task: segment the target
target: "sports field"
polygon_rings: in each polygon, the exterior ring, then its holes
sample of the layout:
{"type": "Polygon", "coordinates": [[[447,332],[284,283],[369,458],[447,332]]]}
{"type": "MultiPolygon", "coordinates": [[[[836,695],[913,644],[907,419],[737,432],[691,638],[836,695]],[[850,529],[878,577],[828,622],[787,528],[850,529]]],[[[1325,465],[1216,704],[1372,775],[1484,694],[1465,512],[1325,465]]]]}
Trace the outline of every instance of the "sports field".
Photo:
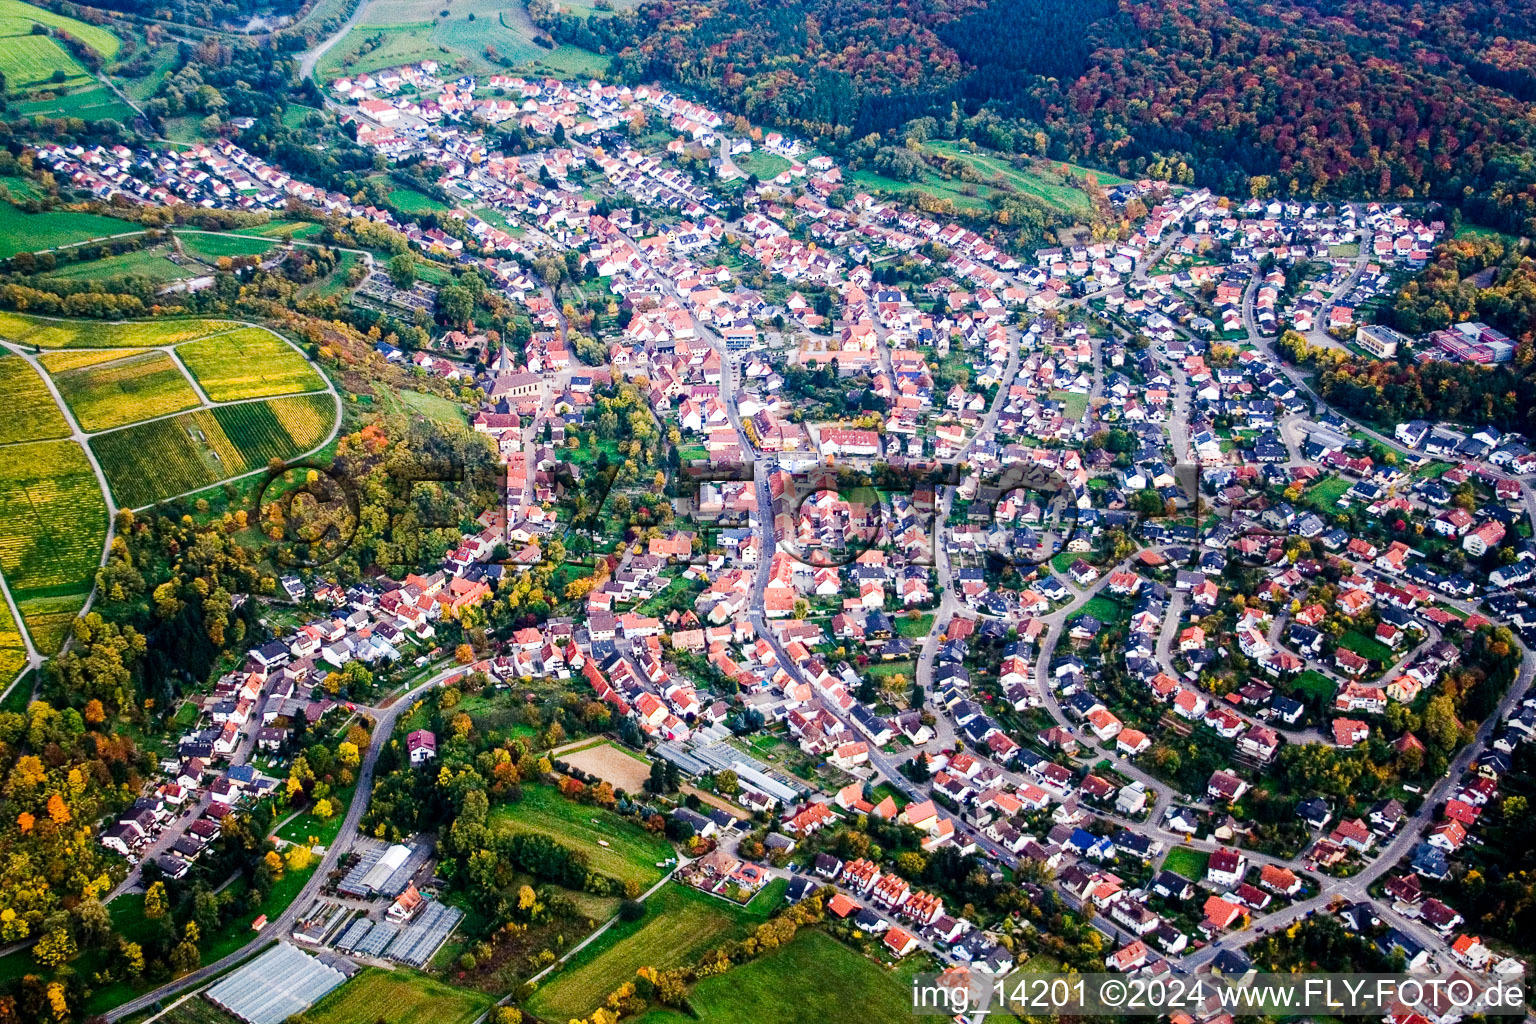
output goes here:
{"type": "Polygon", "coordinates": [[[336,420],[336,407],[331,395],[321,393],[203,409],[110,432],[92,438],[91,445],[101,463],[116,506],[141,507],[263,468],[271,458],[289,459],[317,446],[329,433],[336,420]]]}
{"type": "Polygon", "coordinates": [[[609,877],[648,886],[662,877],[664,869],[656,865],[675,854],[666,839],[652,834],[616,813],[593,806],[579,804],[561,797],[551,786],[529,785],[524,788],[521,802],[494,807],[493,818],[511,822],[515,830],[545,834],[588,855],[591,869],[609,877]]]}
{"type": "Polygon", "coordinates": [[[66,593],[88,586],[99,563],[107,522],[107,510],[94,474],[79,445],[72,441],[50,440],[9,446],[0,462],[0,564],[15,598],[66,593]]]}
{"type": "Polygon", "coordinates": [[[845,1024],[878,1024],[907,1019],[912,1015],[911,977],[922,958],[913,956],[906,961],[913,966],[884,967],[821,931],[802,931],[787,945],[763,957],[701,981],[688,995],[693,1017],[665,1009],[653,1011],[639,1018],[641,1024],[757,1024],[824,1024],[830,1020],[845,1024]],[[835,979],[835,983],[817,983],[816,979],[835,979]]]}
{"type": "Polygon", "coordinates": [[[0,399],[4,404],[4,415],[0,417],[0,444],[65,437],[71,433],[69,427],[41,376],[21,356],[4,354],[0,359],[0,399]]]}
{"type": "Polygon", "coordinates": [[[670,883],[646,901],[647,914],[638,922],[618,922],[544,981],[526,1005],[545,1020],[564,1021],[585,1017],[618,985],[633,978],[637,969],[647,966],[665,969],[688,963],[723,942],[745,932],[750,922],[725,902],[678,884],[670,883]]]}
{"type": "Polygon", "coordinates": [[[493,1001],[490,996],[468,989],[452,987],[422,973],[402,968],[384,970],[369,967],[324,997],[302,1016],[308,1024],[363,1024],[386,1020],[393,1024],[472,1024],[493,1001]]]}
{"type": "Polygon", "coordinates": [[[177,354],[213,401],[228,401],[324,389],[324,381],[300,353],[281,338],[262,328],[244,328],[178,346],[177,354]]]}
{"type": "Polygon", "coordinates": [[[202,402],[174,360],[164,352],[149,352],[97,365],[80,367],[54,374],[55,383],[84,431],[97,432],[196,407],[202,402]]]}
{"type": "Polygon", "coordinates": [[[170,319],[154,321],[107,322],[99,321],[50,319],[0,310],[0,337],[42,349],[87,348],[127,348],[170,345],[199,338],[240,326],[227,321],[198,319],[170,319]]]}

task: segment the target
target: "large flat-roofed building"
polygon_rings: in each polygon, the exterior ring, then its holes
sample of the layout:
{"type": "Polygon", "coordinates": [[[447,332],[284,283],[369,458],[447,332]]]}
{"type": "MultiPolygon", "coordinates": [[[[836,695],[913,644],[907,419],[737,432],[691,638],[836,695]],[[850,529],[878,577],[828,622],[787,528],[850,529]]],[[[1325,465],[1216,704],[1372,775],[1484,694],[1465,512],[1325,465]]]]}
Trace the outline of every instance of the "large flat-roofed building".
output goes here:
{"type": "Polygon", "coordinates": [[[1410,343],[1408,338],[1389,327],[1382,325],[1368,325],[1358,328],[1355,341],[1357,345],[1377,358],[1388,359],[1395,357],[1400,347],[1407,347],[1410,343]]]}

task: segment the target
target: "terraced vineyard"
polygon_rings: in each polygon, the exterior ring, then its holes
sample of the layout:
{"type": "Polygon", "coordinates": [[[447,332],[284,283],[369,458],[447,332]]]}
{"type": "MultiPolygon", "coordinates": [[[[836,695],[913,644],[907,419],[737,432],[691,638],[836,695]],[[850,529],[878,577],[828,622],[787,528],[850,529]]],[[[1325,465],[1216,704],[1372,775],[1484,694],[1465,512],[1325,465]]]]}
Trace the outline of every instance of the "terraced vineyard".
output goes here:
{"type": "Polygon", "coordinates": [[[233,322],[215,320],[170,320],[115,323],[77,320],[54,320],[0,311],[0,337],[32,346],[50,349],[88,347],[96,348],[164,346],[200,338],[237,327],[233,322]]]}
{"type": "Polygon", "coordinates": [[[245,328],[179,346],[177,354],[213,401],[230,401],[324,389],[324,382],[301,354],[275,334],[262,328],[245,328]]]}
{"type": "Polygon", "coordinates": [[[89,591],[104,543],[108,512],[95,476],[81,448],[75,442],[53,440],[10,446],[0,464],[0,567],[40,650],[52,651],[55,638],[61,642],[64,630],[89,591]]]}
{"type": "Polygon", "coordinates": [[[0,399],[5,405],[4,415],[0,417],[0,444],[70,436],[70,429],[42,378],[22,357],[15,355],[0,356],[0,399]]]}
{"type": "Polygon", "coordinates": [[[140,507],[264,467],[271,458],[289,459],[318,445],[330,431],[337,413],[331,395],[321,393],[205,409],[114,431],[92,439],[92,447],[101,462],[116,505],[140,507]]]}
{"type": "Polygon", "coordinates": [[[83,430],[93,432],[114,428],[198,406],[201,400],[173,359],[163,352],[152,352],[90,366],[79,367],[55,374],[55,382],[83,430]]]}

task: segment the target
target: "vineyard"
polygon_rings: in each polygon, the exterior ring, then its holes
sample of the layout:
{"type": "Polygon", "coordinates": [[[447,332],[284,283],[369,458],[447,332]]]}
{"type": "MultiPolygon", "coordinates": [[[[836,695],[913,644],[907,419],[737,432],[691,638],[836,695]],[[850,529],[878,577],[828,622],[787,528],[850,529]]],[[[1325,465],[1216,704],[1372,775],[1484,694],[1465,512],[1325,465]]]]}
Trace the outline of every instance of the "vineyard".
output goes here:
{"type": "Polygon", "coordinates": [[[205,409],[116,431],[93,438],[91,443],[105,473],[117,505],[140,507],[263,468],[271,458],[289,459],[316,446],[326,437],[335,421],[335,403],[329,394],[316,394],[205,409]]]}
{"type": "Polygon", "coordinates": [[[113,323],[77,320],[53,320],[0,311],[0,337],[40,348],[73,348],[144,347],[170,345],[203,337],[237,327],[232,322],[213,320],[171,320],[113,323]]]}
{"type": "MultiPolygon", "coordinates": [[[[5,414],[0,419],[0,444],[69,436],[70,429],[42,378],[22,357],[14,355],[0,356],[0,398],[5,404],[5,414]]],[[[3,648],[3,636],[0,636],[0,648],[3,648]]]]}
{"type": "Polygon", "coordinates": [[[164,352],[153,352],[92,366],[78,367],[55,375],[55,382],[83,430],[93,433],[199,406],[199,397],[174,361],[164,352]]]}
{"type": "Polygon", "coordinates": [[[43,352],[38,356],[38,360],[50,374],[58,374],[68,370],[110,362],[137,354],[135,349],[88,349],[83,348],[43,352]]]}
{"type": "Polygon", "coordinates": [[[86,588],[73,594],[27,598],[16,602],[35,647],[43,656],[56,654],[69,634],[71,625],[83,606],[89,592],[87,583],[86,588]]]}
{"type": "Polygon", "coordinates": [[[324,387],[324,382],[300,353],[276,335],[262,328],[246,328],[178,346],[177,354],[213,401],[228,401],[318,390],[324,387]]]}
{"type": "Polygon", "coordinates": [[[0,600],[0,688],[9,683],[26,664],[25,646],[18,626],[7,604],[0,600]]]}
{"type": "Polygon", "coordinates": [[[98,567],[107,523],[107,511],[97,480],[79,445],[71,441],[44,441],[10,447],[0,465],[0,566],[18,603],[30,597],[48,597],[87,590],[98,567]]]}

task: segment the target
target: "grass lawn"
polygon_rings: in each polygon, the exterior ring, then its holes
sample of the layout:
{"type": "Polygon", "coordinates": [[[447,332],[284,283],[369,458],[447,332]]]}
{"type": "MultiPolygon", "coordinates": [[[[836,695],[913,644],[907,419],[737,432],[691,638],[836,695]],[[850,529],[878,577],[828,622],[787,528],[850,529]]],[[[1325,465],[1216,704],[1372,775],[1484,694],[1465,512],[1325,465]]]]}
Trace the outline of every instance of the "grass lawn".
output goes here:
{"type": "Polygon", "coordinates": [[[328,847],[338,835],[355,787],[351,787],[334,793],[329,797],[334,812],[326,819],[318,818],[308,810],[296,815],[275,832],[278,837],[292,843],[307,843],[312,836],[319,846],[328,847]]]}
{"type": "Polygon", "coordinates": [[[406,389],[399,392],[400,399],[408,406],[431,420],[456,425],[467,425],[467,419],[463,407],[451,400],[436,395],[406,389]]]}
{"type": "Polygon", "coordinates": [[[1334,680],[1323,674],[1311,669],[1307,669],[1298,674],[1295,681],[1296,690],[1306,697],[1325,703],[1331,700],[1338,688],[1338,684],[1334,680]]]}
{"type": "Polygon", "coordinates": [[[736,155],[733,160],[739,169],[748,174],[754,174],[762,181],[768,181],[790,168],[790,162],[781,156],[758,149],[749,153],[736,155]]]}
{"type": "Polygon", "coordinates": [[[1337,512],[1336,503],[1352,485],[1352,481],[1339,476],[1334,476],[1321,481],[1306,492],[1306,498],[1314,507],[1322,511],[1337,512]]]}
{"type": "Polygon", "coordinates": [[[905,675],[909,683],[915,676],[915,661],[905,659],[886,662],[872,662],[861,671],[877,679],[883,680],[899,673],[905,675]]]}
{"type": "Polygon", "coordinates": [[[749,923],[742,913],[723,901],[681,885],[669,884],[647,901],[647,916],[636,922],[618,922],[546,980],[527,1002],[527,1007],[547,1021],[564,1021],[583,1017],[602,1002],[616,986],[634,977],[635,971],[644,965],[664,969],[686,964],[727,939],[742,934],[749,923]]]}
{"type": "Polygon", "coordinates": [[[1126,608],[1112,599],[1099,594],[1091,598],[1083,607],[1083,611],[1093,616],[1104,624],[1113,623],[1122,619],[1128,619],[1126,608]]]}
{"type": "Polygon", "coordinates": [[[62,211],[28,214],[9,204],[0,204],[0,258],[8,258],[22,252],[32,252],[109,236],[142,233],[142,228],[134,223],[96,214],[62,211]]]}
{"type": "Polygon", "coordinates": [[[1209,859],[1209,853],[1182,846],[1175,846],[1169,851],[1163,864],[1163,869],[1172,871],[1192,881],[1198,881],[1204,877],[1209,859]]]}
{"type": "Polygon", "coordinates": [[[75,117],[88,121],[114,120],[125,123],[136,116],[136,112],[106,86],[90,84],[88,79],[74,79],[85,86],[55,91],[51,89],[39,91],[36,98],[10,102],[9,112],[26,117],[38,116],[55,118],[75,117]]]}
{"type": "Polygon", "coordinates": [[[302,1016],[311,1024],[361,1024],[369,1021],[386,1020],[393,1024],[472,1024],[493,1002],[489,995],[448,985],[423,973],[403,968],[389,970],[366,968],[349,981],[326,995],[302,1016]]]}
{"type": "Polygon", "coordinates": [[[899,616],[894,619],[895,630],[899,636],[913,639],[926,638],[932,630],[935,617],[933,613],[924,613],[915,617],[899,616]]]}
{"type": "Polygon", "coordinates": [[[709,1024],[744,1024],[770,1020],[777,1024],[821,1024],[831,1020],[844,1024],[878,1024],[907,1019],[912,1015],[911,978],[925,958],[916,955],[893,968],[885,968],[821,931],[802,931],[789,944],[765,956],[699,983],[689,994],[688,1001],[694,1012],[690,1017],[670,1010],[655,1010],[640,1018],[640,1024],[679,1024],[691,1020],[709,1024]],[[833,984],[806,983],[813,979],[836,980],[833,984]]]}
{"type": "Polygon", "coordinates": [[[1077,215],[1086,214],[1092,205],[1084,187],[1086,175],[1093,175],[1101,186],[1120,183],[1124,180],[1106,172],[1075,167],[1051,161],[1036,161],[1021,169],[1014,166],[1004,154],[983,150],[972,153],[968,148],[953,142],[933,142],[928,147],[932,152],[960,161],[975,170],[983,179],[996,184],[1000,189],[1030,196],[1059,211],[1077,215]]]}
{"type": "Polygon", "coordinates": [[[1062,402],[1065,416],[1069,421],[1076,421],[1081,420],[1087,408],[1088,402],[1088,395],[1070,391],[1051,391],[1048,397],[1052,400],[1062,402]]]}
{"type": "Polygon", "coordinates": [[[1354,631],[1348,631],[1341,635],[1338,642],[1340,646],[1384,665],[1392,662],[1395,656],[1391,648],[1377,640],[1354,631]]]}
{"type": "Polygon", "coordinates": [[[449,208],[445,204],[431,196],[411,188],[396,187],[387,194],[387,202],[406,214],[445,213],[449,208]]]}
{"type": "Polygon", "coordinates": [[[655,836],[618,814],[594,806],[578,804],[561,797],[551,786],[532,785],[524,787],[522,800],[514,804],[499,805],[493,809],[493,819],[510,821],[516,830],[543,834],[586,853],[593,870],[621,881],[634,881],[646,888],[661,878],[665,871],[656,864],[675,855],[666,838],[655,836]]]}

